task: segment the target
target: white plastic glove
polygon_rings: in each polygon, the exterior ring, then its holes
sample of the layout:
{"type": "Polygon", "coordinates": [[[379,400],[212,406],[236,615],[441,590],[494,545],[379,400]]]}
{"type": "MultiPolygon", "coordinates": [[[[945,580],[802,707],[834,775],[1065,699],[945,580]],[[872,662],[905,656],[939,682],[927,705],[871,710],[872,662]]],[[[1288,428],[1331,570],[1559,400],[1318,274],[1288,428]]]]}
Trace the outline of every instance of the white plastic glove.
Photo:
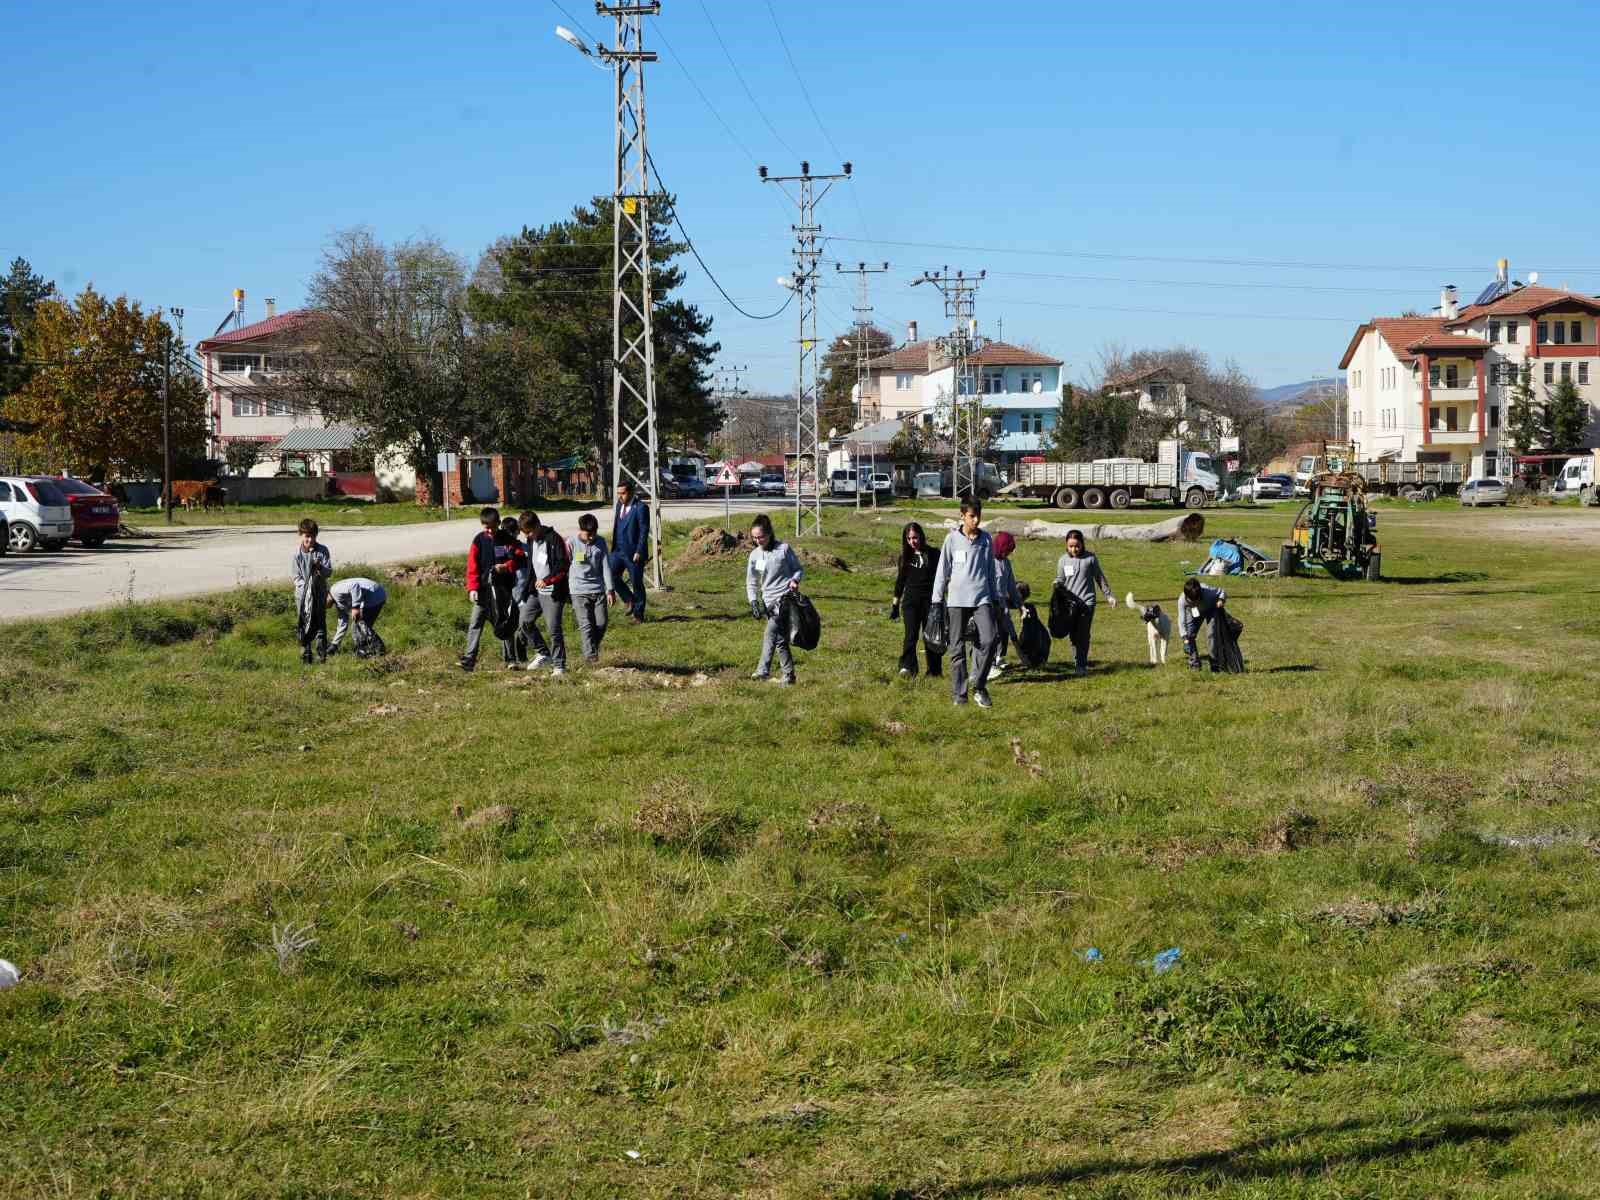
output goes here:
{"type": "Polygon", "coordinates": [[[470,602],[477,605],[479,595],[478,590],[472,590],[469,594],[470,602]]]}

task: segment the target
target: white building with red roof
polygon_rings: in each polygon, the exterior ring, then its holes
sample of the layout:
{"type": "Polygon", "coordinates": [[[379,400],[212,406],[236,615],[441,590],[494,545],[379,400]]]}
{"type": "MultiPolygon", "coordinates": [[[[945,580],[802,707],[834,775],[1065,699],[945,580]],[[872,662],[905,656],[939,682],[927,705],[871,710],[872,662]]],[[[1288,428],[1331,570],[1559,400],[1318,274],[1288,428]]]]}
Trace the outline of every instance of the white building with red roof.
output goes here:
{"type": "MultiPolygon", "coordinates": [[[[989,341],[970,360],[973,385],[997,424],[990,451],[1001,463],[1040,452],[1043,432],[1053,427],[1059,411],[1062,361],[1049,355],[1001,341],[989,341]]],[[[949,404],[955,388],[954,364],[941,353],[936,339],[920,340],[912,322],[907,342],[892,352],[869,361],[867,390],[858,397],[860,420],[869,425],[882,420],[914,420],[941,432],[947,432],[949,404]]]]}
{"type": "MultiPolygon", "coordinates": [[[[1593,415],[1600,379],[1600,298],[1538,284],[1536,275],[1526,284],[1510,279],[1506,261],[1501,260],[1497,277],[1472,304],[1460,307],[1454,286],[1445,286],[1435,316],[1374,317],[1357,328],[1340,362],[1348,389],[1349,432],[1361,458],[1470,463],[1472,477],[1512,477],[1514,448],[1505,441],[1504,429],[1515,383],[1524,364],[1531,364],[1535,399],[1545,401],[1561,380],[1572,380],[1593,415]]],[[[1584,445],[1595,445],[1600,432],[1591,422],[1584,445]]]]}

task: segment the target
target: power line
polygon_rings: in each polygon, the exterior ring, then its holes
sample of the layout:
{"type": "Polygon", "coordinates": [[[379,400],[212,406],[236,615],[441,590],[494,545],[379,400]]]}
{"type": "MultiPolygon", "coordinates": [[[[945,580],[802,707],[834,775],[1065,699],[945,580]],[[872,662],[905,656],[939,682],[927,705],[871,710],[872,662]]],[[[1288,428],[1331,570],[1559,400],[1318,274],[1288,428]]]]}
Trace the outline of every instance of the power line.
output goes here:
{"type": "Polygon", "coordinates": [[[598,44],[599,40],[565,7],[556,0],[550,0],[553,6],[570,20],[587,39],[591,44],[598,44]]]}
{"type": "MultiPolygon", "coordinates": [[[[673,220],[682,235],[687,246],[704,272],[725,300],[743,315],[753,320],[769,320],[781,315],[794,300],[793,291],[779,308],[768,314],[751,313],[738,304],[724,289],[699,252],[681,221],[676,204],[671,206],[673,220]]],[[[658,186],[665,195],[672,194],[663,181],[653,159],[647,151],[645,157],[651,171],[655,176],[658,186]]]]}
{"type": "Polygon", "coordinates": [[[793,157],[799,157],[783,138],[760,105],[738,67],[706,5],[704,0],[700,0],[700,6],[707,22],[741,86],[744,90],[752,106],[778,142],[785,147],[793,157]]]}
{"type": "Polygon", "coordinates": [[[770,0],[766,0],[766,6],[773,25],[803,96],[819,129],[833,150],[836,157],[842,161],[844,157],[824,125],[802,77],[793,54],[785,37],[775,11],[770,0]]]}

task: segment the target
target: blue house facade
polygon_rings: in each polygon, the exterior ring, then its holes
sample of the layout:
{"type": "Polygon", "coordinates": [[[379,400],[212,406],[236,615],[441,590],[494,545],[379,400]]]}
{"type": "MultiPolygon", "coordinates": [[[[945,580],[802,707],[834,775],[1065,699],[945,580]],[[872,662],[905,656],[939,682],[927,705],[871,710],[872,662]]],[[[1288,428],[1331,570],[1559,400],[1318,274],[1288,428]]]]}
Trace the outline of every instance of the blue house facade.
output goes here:
{"type": "Polygon", "coordinates": [[[1003,468],[1008,468],[1024,457],[1041,453],[1043,435],[1054,426],[1059,410],[1062,362],[1045,354],[1001,342],[992,342],[973,358],[974,379],[986,411],[999,423],[991,445],[991,458],[1003,468]]]}

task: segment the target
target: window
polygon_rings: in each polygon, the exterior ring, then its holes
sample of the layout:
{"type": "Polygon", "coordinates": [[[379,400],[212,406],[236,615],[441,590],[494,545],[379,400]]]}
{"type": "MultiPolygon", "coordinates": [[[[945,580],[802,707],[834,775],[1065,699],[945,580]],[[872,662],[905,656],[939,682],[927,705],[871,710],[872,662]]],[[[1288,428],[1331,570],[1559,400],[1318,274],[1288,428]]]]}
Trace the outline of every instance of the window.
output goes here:
{"type": "Polygon", "coordinates": [[[1457,364],[1448,364],[1445,369],[1445,386],[1452,389],[1459,387],[1458,368],[1457,364]]]}
{"type": "Polygon", "coordinates": [[[1499,362],[1491,365],[1491,382],[1498,385],[1514,385],[1517,378],[1517,369],[1515,364],[1507,362],[1499,362]]]}
{"type": "Polygon", "coordinates": [[[1546,385],[1554,383],[1554,364],[1548,362],[1544,363],[1543,380],[1546,385]]]}
{"type": "Polygon", "coordinates": [[[221,373],[234,374],[241,374],[249,370],[255,370],[260,368],[260,356],[243,354],[224,354],[219,356],[219,369],[221,373]]]}
{"type": "Polygon", "coordinates": [[[1495,478],[1498,474],[1498,455],[1496,450],[1486,450],[1483,457],[1483,478],[1495,478]]]}
{"type": "Polygon", "coordinates": [[[1440,407],[1435,406],[1429,408],[1429,422],[1431,430],[1442,431],[1442,416],[1440,407]]]}
{"type": "Polygon", "coordinates": [[[1489,425],[1490,429],[1498,429],[1500,426],[1500,407],[1497,405],[1491,405],[1488,409],[1489,425]]]}
{"type": "Polygon", "coordinates": [[[1541,321],[1536,323],[1536,332],[1535,339],[1537,344],[1546,344],[1548,337],[1548,322],[1541,321]]]}
{"type": "Polygon", "coordinates": [[[287,417],[292,415],[292,406],[287,398],[267,398],[265,405],[265,415],[269,417],[287,417]]]}
{"type": "Polygon", "coordinates": [[[1033,421],[1032,432],[1036,434],[1042,434],[1044,431],[1044,412],[1035,412],[1033,415],[1033,421]]]}
{"type": "Polygon", "coordinates": [[[266,355],[263,361],[263,370],[268,373],[279,373],[290,372],[303,369],[306,365],[304,356],[297,354],[266,355]]]}
{"type": "Polygon", "coordinates": [[[1586,385],[1589,381],[1589,364],[1586,362],[1580,362],[1577,367],[1577,382],[1581,385],[1586,385]]]}
{"type": "Polygon", "coordinates": [[[909,373],[901,373],[896,375],[896,379],[895,386],[897,391],[908,391],[912,390],[912,384],[913,376],[909,373]]]}
{"type": "Polygon", "coordinates": [[[1518,342],[1519,336],[1519,323],[1515,321],[1508,321],[1505,326],[1506,336],[1506,342],[1514,344],[1518,342]]]}
{"type": "Polygon", "coordinates": [[[1167,401],[1167,386],[1164,384],[1152,384],[1149,388],[1149,393],[1152,404],[1159,405],[1164,405],[1167,401]]]}
{"type": "Polygon", "coordinates": [[[254,396],[247,393],[233,392],[231,396],[231,409],[233,417],[254,417],[260,415],[260,403],[254,396]]]}
{"type": "Polygon", "coordinates": [[[1560,376],[1563,381],[1570,381],[1572,377],[1572,364],[1568,362],[1564,362],[1560,364],[1560,376]]]}
{"type": "Polygon", "coordinates": [[[1553,323],[1552,330],[1554,344],[1560,345],[1565,344],[1567,327],[1566,322],[1557,320],[1553,323]]]}
{"type": "Polygon", "coordinates": [[[1581,339],[1581,322],[1573,319],[1570,323],[1570,341],[1574,344],[1580,343],[1581,339]]]}
{"type": "Polygon", "coordinates": [[[1488,339],[1491,343],[1499,341],[1500,331],[1500,322],[1496,321],[1490,321],[1488,325],[1488,339]]]}
{"type": "Polygon", "coordinates": [[[1437,388],[1440,384],[1441,376],[1440,366],[1436,365],[1431,365],[1429,382],[1431,387],[1437,388]]]}
{"type": "Polygon", "coordinates": [[[925,413],[923,416],[923,424],[925,428],[932,428],[934,424],[934,417],[932,413],[925,413]]]}
{"type": "Polygon", "coordinates": [[[0,482],[0,502],[8,502],[12,499],[10,486],[4,482],[0,482]]]}
{"type": "Polygon", "coordinates": [[[1446,430],[1452,432],[1458,431],[1458,408],[1454,406],[1450,406],[1445,410],[1446,422],[1446,430]]]}
{"type": "Polygon", "coordinates": [[[988,395],[996,395],[1006,393],[1004,370],[987,370],[983,372],[982,383],[982,393],[988,395]]]}

